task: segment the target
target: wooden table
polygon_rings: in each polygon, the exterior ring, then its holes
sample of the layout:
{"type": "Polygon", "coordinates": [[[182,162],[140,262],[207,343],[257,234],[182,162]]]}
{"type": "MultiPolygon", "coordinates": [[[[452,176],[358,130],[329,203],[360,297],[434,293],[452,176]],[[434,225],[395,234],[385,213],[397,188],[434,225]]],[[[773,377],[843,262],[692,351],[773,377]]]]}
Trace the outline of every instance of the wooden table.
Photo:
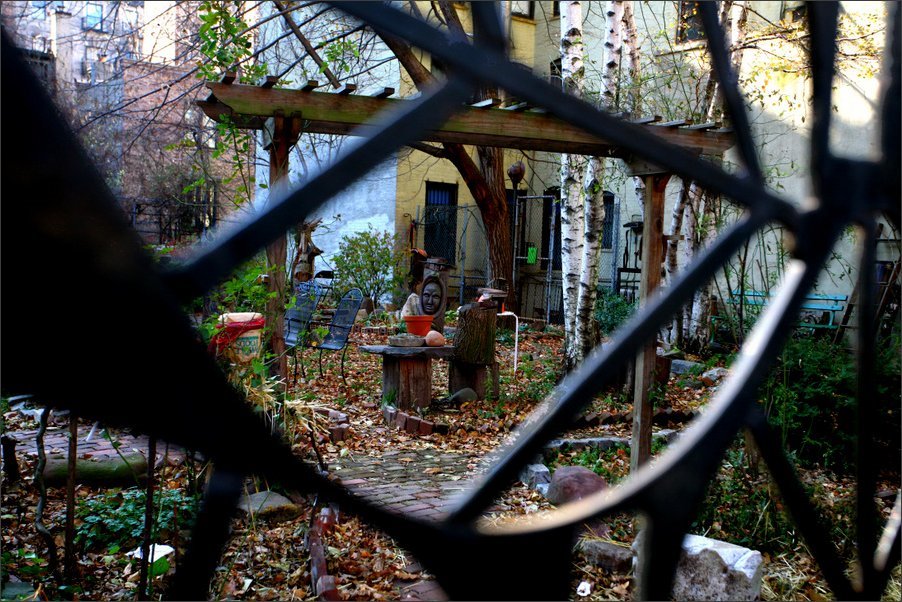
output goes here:
{"type": "Polygon", "coordinates": [[[359,346],[360,351],[381,355],[383,359],[383,400],[391,397],[394,390],[393,404],[401,410],[428,407],[431,402],[432,380],[432,359],[450,360],[454,354],[454,347],[450,345],[439,347],[398,347],[386,345],[359,346]]]}

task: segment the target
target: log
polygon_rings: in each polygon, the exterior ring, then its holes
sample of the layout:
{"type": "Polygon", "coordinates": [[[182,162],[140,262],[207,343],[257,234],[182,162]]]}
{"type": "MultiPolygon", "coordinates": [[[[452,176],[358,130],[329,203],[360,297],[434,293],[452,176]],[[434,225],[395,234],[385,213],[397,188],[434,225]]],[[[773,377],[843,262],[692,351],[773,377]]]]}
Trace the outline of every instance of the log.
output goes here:
{"type": "Polygon", "coordinates": [[[495,363],[496,309],[494,302],[487,307],[478,303],[472,303],[460,307],[457,330],[454,337],[455,361],[472,364],[483,365],[490,365],[495,363]]]}
{"type": "Polygon", "coordinates": [[[471,388],[476,394],[478,399],[486,399],[489,392],[492,399],[497,399],[499,392],[499,372],[497,362],[490,365],[478,365],[452,360],[449,365],[449,392],[454,393],[464,388],[471,388]]]}
{"type": "MultiPolygon", "coordinates": [[[[87,484],[135,484],[137,480],[146,480],[148,467],[146,458],[140,453],[123,454],[125,460],[119,456],[103,456],[88,458],[77,458],[75,476],[77,482],[87,484]]],[[[43,472],[44,482],[49,486],[62,485],[66,483],[68,472],[68,459],[64,456],[48,456],[43,472]]]]}

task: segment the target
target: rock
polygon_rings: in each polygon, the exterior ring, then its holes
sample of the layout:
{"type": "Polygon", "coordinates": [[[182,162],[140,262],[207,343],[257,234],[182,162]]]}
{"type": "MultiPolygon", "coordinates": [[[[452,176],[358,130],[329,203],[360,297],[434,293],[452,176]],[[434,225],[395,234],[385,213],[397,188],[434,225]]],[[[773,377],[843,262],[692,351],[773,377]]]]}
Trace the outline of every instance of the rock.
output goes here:
{"type": "Polygon", "coordinates": [[[457,404],[457,405],[468,402],[474,401],[478,398],[476,393],[472,388],[464,387],[456,392],[448,399],[448,403],[457,404]]]}
{"type": "Polygon", "coordinates": [[[552,477],[546,497],[552,504],[559,505],[578,500],[598,492],[606,488],[607,484],[604,479],[587,468],[580,466],[564,466],[557,469],[552,477]]]}
{"type": "Polygon", "coordinates": [[[548,489],[550,484],[548,483],[538,483],[535,487],[536,491],[547,498],[548,489]]]}
{"type": "Polygon", "coordinates": [[[519,479],[531,489],[536,489],[536,485],[541,484],[546,484],[551,482],[551,474],[549,470],[544,464],[538,463],[527,465],[520,474],[519,479]]]}
{"type": "Polygon", "coordinates": [[[446,345],[446,340],[444,336],[440,333],[436,331],[431,331],[425,335],[425,342],[427,346],[434,347],[440,347],[446,345]]]}
{"type": "Polygon", "coordinates": [[[31,584],[17,580],[12,576],[10,576],[10,581],[3,584],[0,592],[0,596],[4,600],[17,600],[32,599],[35,593],[35,589],[31,584]]]}
{"type": "MultiPolygon", "coordinates": [[[[695,535],[686,535],[682,543],[683,550],[677,569],[672,594],[673,599],[682,600],[754,600],[759,597],[763,570],[762,557],[760,552],[721,541],[695,535]]],[[[633,550],[638,551],[635,575],[637,580],[641,579],[641,542],[645,537],[642,531],[633,543],[633,550]]]]}
{"type": "Polygon", "coordinates": [[[705,372],[701,375],[700,379],[705,385],[710,387],[715,385],[728,375],[730,373],[726,368],[718,367],[717,368],[713,368],[705,372]]]}
{"type": "Polygon", "coordinates": [[[608,571],[626,575],[630,571],[633,561],[633,552],[631,548],[618,545],[594,538],[581,538],[577,544],[576,549],[587,561],[608,571]]]}
{"type": "Polygon", "coordinates": [[[271,491],[262,491],[240,499],[238,507],[240,511],[247,515],[253,515],[256,520],[260,518],[279,521],[292,519],[300,515],[301,508],[282,495],[271,491]]]}
{"type": "Polygon", "coordinates": [[[673,359],[670,368],[672,373],[679,375],[685,374],[695,370],[700,370],[704,365],[693,361],[678,359],[673,359]]]}

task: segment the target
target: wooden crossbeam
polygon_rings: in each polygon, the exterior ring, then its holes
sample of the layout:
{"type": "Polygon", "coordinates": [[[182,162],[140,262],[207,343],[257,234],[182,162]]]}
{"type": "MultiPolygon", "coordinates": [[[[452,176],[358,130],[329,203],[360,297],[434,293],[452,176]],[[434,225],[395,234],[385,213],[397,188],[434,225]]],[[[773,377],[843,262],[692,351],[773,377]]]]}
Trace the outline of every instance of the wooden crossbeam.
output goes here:
{"type": "Polygon", "coordinates": [[[646,124],[660,122],[663,118],[659,115],[652,116],[636,118],[629,121],[632,123],[637,124],[646,124]]]}
{"type": "Polygon", "coordinates": [[[664,122],[660,122],[653,124],[657,127],[668,128],[673,128],[687,125],[691,125],[692,121],[690,120],[673,120],[671,121],[664,122]]]}
{"type": "Polygon", "coordinates": [[[259,85],[261,88],[268,89],[274,87],[278,81],[280,77],[273,75],[268,75],[260,81],[259,85]]]}
{"type": "Polygon", "coordinates": [[[237,73],[233,71],[225,71],[221,76],[219,82],[226,85],[230,85],[235,81],[237,77],[237,73]]]}
{"type": "Polygon", "coordinates": [[[336,94],[343,95],[349,95],[357,90],[357,85],[355,84],[349,83],[344,85],[336,91],[336,94]]]}
{"type": "Polygon", "coordinates": [[[707,122],[705,123],[697,124],[686,127],[686,129],[691,130],[705,130],[718,129],[722,127],[722,122],[707,122]]]}
{"type": "Polygon", "coordinates": [[[473,102],[470,106],[474,108],[492,108],[498,106],[502,103],[501,99],[495,98],[490,98],[474,103],[473,102]]]}
{"type": "Polygon", "coordinates": [[[321,84],[316,80],[308,80],[306,84],[299,90],[302,92],[310,92],[316,89],[321,84]]]}
{"type": "Polygon", "coordinates": [[[374,98],[387,98],[395,93],[395,88],[391,87],[384,87],[381,91],[373,95],[374,98]]]}
{"type": "MultiPolygon", "coordinates": [[[[272,117],[278,113],[286,115],[303,114],[305,122],[304,131],[311,133],[367,135],[373,129],[369,124],[377,114],[409,100],[282,89],[262,89],[258,86],[228,85],[210,82],[208,86],[216,100],[198,103],[209,117],[218,120],[222,114],[228,115],[233,123],[243,123],[245,127],[256,128],[260,118],[272,117]]],[[[624,156],[619,148],[551,115],[534,112],[479,108],[464,106],[440,128],[429,132],[420,139],[425,142],[452,143],[553,152],[562,152],[601,156],[624,156]]],[[[706,154],[720,154],[734,144],[732,136],[708,131],[695,131],[649,124],[647,130],[662,139],[691,151],[706,154]]]]}

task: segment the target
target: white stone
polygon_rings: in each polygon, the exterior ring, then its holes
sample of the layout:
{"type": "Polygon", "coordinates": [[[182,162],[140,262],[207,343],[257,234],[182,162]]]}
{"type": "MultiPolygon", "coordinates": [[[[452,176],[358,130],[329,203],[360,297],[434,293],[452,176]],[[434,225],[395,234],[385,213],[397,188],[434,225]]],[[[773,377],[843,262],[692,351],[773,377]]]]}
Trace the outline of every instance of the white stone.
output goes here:
{"type": "MultiPolygon", "coordinates": [[[[760,595],[761,583],[763,570],[762,557],[760,552],[718,540],[695,535],[686,535],[683,541],[683,551],[677,569],[672,592],[673,600],[756,600],[760,595]]],[[[632,547],[639,550],[636,560],[636,579],[640,579],[643,532],[636,539],[632,547]]]]}

